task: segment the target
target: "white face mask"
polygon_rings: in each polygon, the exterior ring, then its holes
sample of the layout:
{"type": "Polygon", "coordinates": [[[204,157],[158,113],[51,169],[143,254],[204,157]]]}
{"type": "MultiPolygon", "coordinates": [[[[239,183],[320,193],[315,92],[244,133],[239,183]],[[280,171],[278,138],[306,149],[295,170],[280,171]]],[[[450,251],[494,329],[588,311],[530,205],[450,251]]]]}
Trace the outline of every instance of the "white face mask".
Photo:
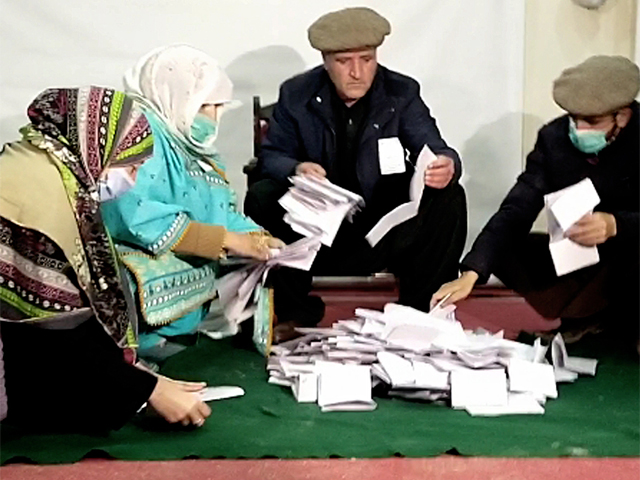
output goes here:
{"type": "Polygon", "coordinates": [[[100,201],[102,202],[114,199],[122,195],[132,188],[135,184],[135,179],[131,176],[129,168],[123,167],[120,168],[117,167],[106,170],[99,183],[99,189],[100,201]]]}

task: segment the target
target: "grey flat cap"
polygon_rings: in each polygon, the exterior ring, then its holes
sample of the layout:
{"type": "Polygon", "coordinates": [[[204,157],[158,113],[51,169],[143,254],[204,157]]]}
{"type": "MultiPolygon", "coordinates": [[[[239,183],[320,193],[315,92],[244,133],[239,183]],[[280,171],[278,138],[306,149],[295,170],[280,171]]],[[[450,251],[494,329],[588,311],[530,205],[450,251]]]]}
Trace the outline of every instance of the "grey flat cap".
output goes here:
{"type": "Polygon", "coordinates": [[[350,50],[367,47],[378,47],[383,41],[385,36],[391,32],[391,27],[388,21],[372,9],[364,7],[356,7],[328,13],[322,16],[311,25],[308,30],[308,37],[312,47],[323,52],[334,52],[350,50]]]}
{"type": "Polygon", "coordinates": [[[572,114],[587,116],[594,116],[607,114],[632,103],[640,91],[640,71],[637,65],[625,57],[600,55],[591,57],[579,65],[564,70],[553,86],[553,97],[556,103],[563,109],[572,114]]]}

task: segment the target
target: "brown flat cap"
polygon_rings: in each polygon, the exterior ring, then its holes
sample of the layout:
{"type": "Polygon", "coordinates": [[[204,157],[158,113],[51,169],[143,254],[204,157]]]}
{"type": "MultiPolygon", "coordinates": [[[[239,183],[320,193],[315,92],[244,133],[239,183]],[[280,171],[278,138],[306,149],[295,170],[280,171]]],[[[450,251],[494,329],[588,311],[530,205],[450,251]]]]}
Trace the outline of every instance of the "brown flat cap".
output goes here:
{"type": "Polygon", "coordinates": [[[312,47],[323,52],[332,52],[343,51],[367,47],[378,47],[383,41],[385,36],[390,33],[391,27],[388,21],[372,9],[364,7],[355,7],[328,13],[316,20],[308,29],[308,37],[312,47]]]}
{"type": "Polygon", "coordinates": [[[604,115],[631,104],[636,97],[640,89],[640,71],[637,65],[625,57],[600,55],[591,57],[579,65],[564,70],[553,86],[553,98],[560,107],[571,114],[587,116],[604,115]]]}

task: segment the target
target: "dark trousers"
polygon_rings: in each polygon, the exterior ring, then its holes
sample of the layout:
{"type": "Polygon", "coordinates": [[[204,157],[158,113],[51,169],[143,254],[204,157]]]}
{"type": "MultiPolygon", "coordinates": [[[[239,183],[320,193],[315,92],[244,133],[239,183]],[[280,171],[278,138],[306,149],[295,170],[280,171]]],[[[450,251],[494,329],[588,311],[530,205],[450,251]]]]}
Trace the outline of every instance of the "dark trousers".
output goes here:
{"type": "Polygon", "coordinates": [[[550,319],[561,318],[565,320],[582,319],[598,315],[605,316],[607,321],[628,327],[637,331],[639,320],[639,260],[638,245],[632,245],[619,242],[615,238],[604,244],[600,249],[600,263],[559,277],[555,273],[548,245],[549,235],[532,233],[519,247],[504,253],[494,273],[505,285],[520,294],[540,315],[550,319]]]}
{"type": "Polygon", "coordinates": [[[125,362],[122,351],[93,317],[72,330],[50,330],[29,325],[6,322],[2,323],[1,332],[4,349],[6,388],[8,400],[8,422],[22,428],[41,430],[100,433],[119,428],[134,415],[149,397],[156,384],[156,377],[125,362]]]}
{"type": "MultiPolygon", "coordinates": [[[[454,184],[440,190],[425,188],[418,215],[393,229],[373,248],[367,242],[362,231],[356,226],[344,221],[331,247],[323,246],[309,272],[287,268],[281,268],[271,272],[270,281],[274,289],[275,312],[279,322],[292,321],[305,325],[316,325],[322,318],[324,306],[320,299],[309,296],[313,275],[369,275],[386,269],[398,277],[400,294],[399,302],[428,312],[431,296],[444,283],[457,278],[459,261],[465,242],[467,230],[466,194],[460,185],[454,184]]],[[[261,180],[253,185],[246,195],[244,212],[273,235],[289,243],[301,238],[283,220],[284,210],[277,202],[288,188],[270,180],[261,180]]]]}

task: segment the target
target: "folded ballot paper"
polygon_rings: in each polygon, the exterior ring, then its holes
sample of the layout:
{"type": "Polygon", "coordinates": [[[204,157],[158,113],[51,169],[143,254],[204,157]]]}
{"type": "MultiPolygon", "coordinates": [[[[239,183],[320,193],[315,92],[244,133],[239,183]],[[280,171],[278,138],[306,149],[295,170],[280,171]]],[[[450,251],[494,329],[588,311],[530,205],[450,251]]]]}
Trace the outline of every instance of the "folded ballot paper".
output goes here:
{"type": "Polygon", "coordinates": [[[319,178],[304,175],[298,175],[290,178],[293,187],[278,201],[286,211],[284,219],[291,227],[295,231],[306,237],[319,237],[322,244],[331,246],[343,220],[350,217],[364,205],[364,200],[358,195],[334,184],[325,178],[319,178]]]}
{"type": "Polygon", "coordinates": [[[550,346],[552,363],[546,361],[548,349],[538,338],[533,346],[504,339],[502,332],[494,334],[483,330],[473,332],[464,329],[455,317],[455,305],[436,309],[427,313],[396,304],[387,304],[382,312],[368,309],[356,309],[354,318],[339,321],[330,328],[300,328],[301,337],[272,347],[267,367],[270,383],[289,388],[298,402],[317,403],[323,412],[369,410],[376,408],[373,392],[381,392],[386,396],[414,401],[437,402],[467,411],[470,415],[489,416],[524,414],[543,414],[546,401],[558,398],[557,382],[574,382],[581,375],[595,375],[597,360],[568,356],[561,335],[556,336],[550,346]]]}
{"type": "Polygon", "coordinates": [[[421,199],[424,188],[424,174],[429,165],[436,159],[436,156],[425,143],[417,159],[415,170],[410,183],[410,201],[400,205],[382,217],[374,227],[369,232],[365,237],[371,246],[375,246],[392,228],[416,216],[418,212],[421,199]]]}
{"type": "Polygon", "coordinates": [[[216,281],[216,287],[226,321],[230,324],[228,328],[231,334],[237,333],[239,324],[253,315],[258,307],[260,288],[264,286],[269,270],[274,267],[283,266],[305,270],[309,270],[321,246],[319,237],[305,238],[279,249],[274,249],[270,258],[264,262],[249,260],[247,264],[223,276],[216,281]]]}
{"type": "Polygon", "coordinates": [[[565,237],[565,233],[579,220],[585,215],[591,213],[600,200],[591,180],[587,178],[576,184],[552,193],[545,196],[545,208],[547,217],[550,240],[549,248],[557,275],[561,276],[585,267],[599,263],[599,256],[597,247],[587,247],[580,245],[565,237]]]}

